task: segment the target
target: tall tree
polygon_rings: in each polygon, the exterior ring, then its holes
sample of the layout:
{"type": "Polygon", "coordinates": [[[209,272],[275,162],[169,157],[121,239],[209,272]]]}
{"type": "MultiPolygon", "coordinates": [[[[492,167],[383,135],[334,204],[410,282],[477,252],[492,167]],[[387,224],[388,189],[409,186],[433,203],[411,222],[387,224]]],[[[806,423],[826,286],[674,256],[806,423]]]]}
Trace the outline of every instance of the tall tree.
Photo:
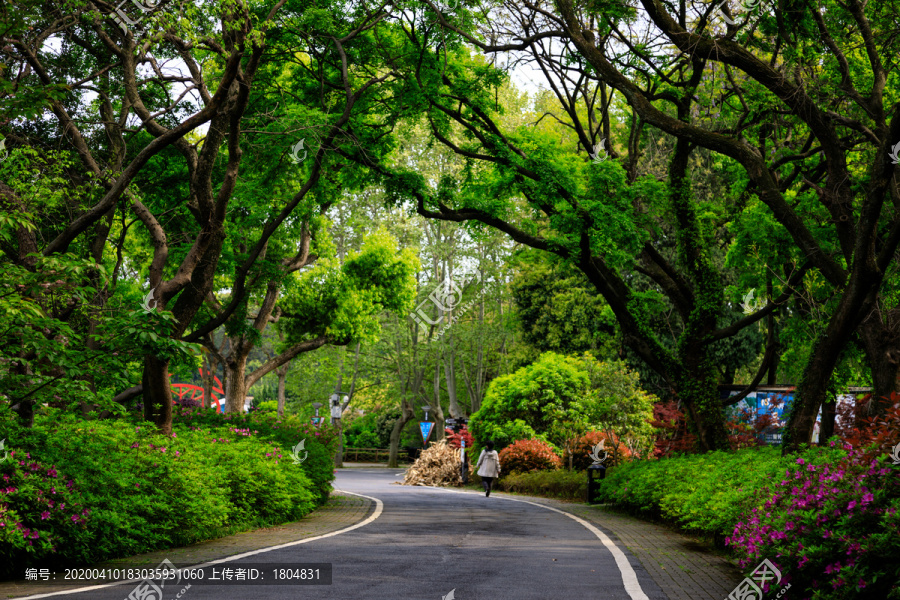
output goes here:
{"type": "Polygon", "coordinates": [[[432,219],[479,222],[500,229],[519,242],[559,256],[581,269],[614,311],[626,344],[664,378],[688,409],[702,449],[724,448],[725,438],[711,346],[760,320],[786,303],[807,270],[814,267],[837,292],[824,332],[812,349],[794,402],[784,448],[789,452],[810,439],[817,410],[824,399],[841,352],[872,307],[900,238],[900,213],[884,210],[886,200],[897,197],[890,151],[900,134],[888,80],[894,73],[881,57],[893,54],[889,10],[882,4],[803,3],[803,10],[752,11],[725,27],[713,4],[684,4],[677,11],[659,0],[641,0],[636,8],[621,4],[587,5],[564,0],[552,6],[521,4],[498,8],[506,18],[480,13],[487,35],[474,35],[471,20],[435,12],[444,36],[440,45],[411,28],[408,99],[422,107],[435,139],[465,158],[470,166],[458,178],[430,186],[410,173],[380,165],[398,198],[415,198],[418,212],[432,219]],[[698,154],[721,156],[742,169],[746,194],[756,195],[790,236],[796,256],[794,272],[765,307],[739,319],[726,318],[723,274],[713,254],[718,240],[698,195],[702,189],[688,177],[690,161],[698,154]],[[529,130],[506,127],[492,91],[500,86],[501,76],[453,43],[462,40],[488,54],[509,54],[540,69],[559,106],[549,113],[598,164],[582,169],[550,152],[553,145],[537,126],[529,130]],[[648,306],[634,288],[634,271],[652,281],[658,294],[676,309],[681,323],[675,348],[667,348],[647,325],[648,306]],[[650,128],[671,140],[663,186],[641,177],[650,128]],[[597,108],[616,107],[613,93],[628,107],[630,130],[617,137],[607,114],[594,117],[597,108]],[[454,52],[455,69],[445,69],[442,56],[454,52]],[[624,163],[621,175],[606,155],[624,163]],[[516,206],[533,219],[514,218],[516,206]],[[674,253],[664,249],[674,239],[674,253]],[[451,122],[466,136],[455,135],[451,122]]]}
{"type": "MultiPolygon", "coordinates": [[[[325,30],[306,18],[302,8],[282,1],[268,8],[220,0],[186,8],[191,18],[184,18],[171,7],[163,5],[148,15],[132,14],[128,21],[140,21],[140,28],[129,29],[118,15],[98,9],[89,1],[70,2],[23,2],[2,49],[12,83],[4,86],[3,109],[15,117],[42,112],[44,130],[53,123],[55,142],[80,159],[80,173],[72,173],[77,181],[90,182],[100,190],[93,204],[75,204],[57,232],[36,249],[46,257],[65,253],[84,236],[91,236],[90,246],[102,254],[116,207],[124,203],[142,224],[153,250],[145,268],[155,309],[172,311],[174,327],[170,337],[199,340],[223,323],[246,301],[247,279],[273,235],[333,165],[327,151],[340,141],[355,114],[356,103],[372,88],[391,75],[352,73],[347,58],[348,48],[364,44],[368,14],[334,10],[336,17],[325,30]],[[264,72],[270,54],[302,56],[307,94],[322,108],[301,123],[314,128],[320,142],[286,200],[275,205],[246,207],[259,213],[257,233],[238,265],[229,304],[199,329],[189,329],[213,289],[239,179],[251,99],[277,90],[278,79],[264,72]],[[154,190],[150,171],[180,171],[173,189],[154,190]],[[172,59],[184,68],[171,68],[172,59]]],[[[172,400],[169,384],[170,357],[152,351],[144,357],[142,382],[145,416],[166,433],[171,428],[172,400]]],[[[35,127],[5,124],[19,140],[41,142],[35,127]]]]}

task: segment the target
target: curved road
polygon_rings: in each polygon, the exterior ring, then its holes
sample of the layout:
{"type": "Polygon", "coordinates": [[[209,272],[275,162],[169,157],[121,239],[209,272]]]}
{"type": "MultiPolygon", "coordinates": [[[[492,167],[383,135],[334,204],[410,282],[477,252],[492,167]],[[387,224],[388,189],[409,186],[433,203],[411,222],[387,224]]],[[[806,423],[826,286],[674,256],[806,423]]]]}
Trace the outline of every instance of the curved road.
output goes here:
{"type": "MultiPolygon", "coordinates": [[[[179,600],[441,600],[455,589],[453,600],[668,600],[634,557],[625,548],[613,543],[604,531],[560,512],[516,499],[455,490],[391,485],[401,480],[397,469],[356,469],[339,471],[334,487],[380,500],[373,520],[353,530],[232,561],[220,566],[239,567],[243,564],[333,563],[333,585],[295,586],[199,585],[184,591],[179,600]]],[[[43,597],[100,600],[160,600],[152,596],[129,598],[135,584],[128,584],[43,597]]],[[[172,600],[180,590],[167,585],[162,600],[172,600]]]]}

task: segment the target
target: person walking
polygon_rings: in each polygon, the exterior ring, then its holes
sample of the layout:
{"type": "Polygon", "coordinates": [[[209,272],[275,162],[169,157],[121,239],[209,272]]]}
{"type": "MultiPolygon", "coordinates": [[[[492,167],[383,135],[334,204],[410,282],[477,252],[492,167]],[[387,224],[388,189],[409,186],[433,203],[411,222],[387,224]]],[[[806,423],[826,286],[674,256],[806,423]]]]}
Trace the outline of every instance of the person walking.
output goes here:
{"type": "Polygon", "coordinates": [[[483,449],[476,464],[477,474],[481,477],[482,483],[486,491],[485,496],[489,497],[493,480],[500,475],[500,467],[499,454],[494,449],[494,445],[493,441],[487,441],[485,450],[483,449]]]}

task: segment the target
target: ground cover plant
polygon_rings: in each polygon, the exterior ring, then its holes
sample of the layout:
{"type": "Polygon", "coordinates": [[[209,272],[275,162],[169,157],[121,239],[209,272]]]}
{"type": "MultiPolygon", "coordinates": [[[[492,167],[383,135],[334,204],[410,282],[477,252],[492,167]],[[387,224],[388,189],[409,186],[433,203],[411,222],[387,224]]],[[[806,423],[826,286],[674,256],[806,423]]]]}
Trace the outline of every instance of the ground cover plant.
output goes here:
{"type": "Polygon", "coordinates": [[[521,473],[517,472],[511,473],[502,477],[495,482],[495,489],[499,491],[553,498],[575,502],[582,502],[586,500],[587,488],[587,477],[584,471],[571,471],[564,469],[557,470],[546,470],[521,473]]]}
{"type": "Polygon", "coordinates": [[[84,422],[40,420],[29,430],[4,421],[0,435],[10,452],[10,459],[0,463],[0,577],[21,576],[23,567],[89,563],[165,548],[179,546],[240,531],[300,519],[327,498],[333,473],[331,463],[333,435],[328,429],[306,432],[297,420],[213,415],[188,411],[174,421],[172,434],[163,435],[143,422],[127,419],[84,422]],[[295,463],[293,449],[303,440],[303,446],[296,453],[303,462],[295,463]]]}

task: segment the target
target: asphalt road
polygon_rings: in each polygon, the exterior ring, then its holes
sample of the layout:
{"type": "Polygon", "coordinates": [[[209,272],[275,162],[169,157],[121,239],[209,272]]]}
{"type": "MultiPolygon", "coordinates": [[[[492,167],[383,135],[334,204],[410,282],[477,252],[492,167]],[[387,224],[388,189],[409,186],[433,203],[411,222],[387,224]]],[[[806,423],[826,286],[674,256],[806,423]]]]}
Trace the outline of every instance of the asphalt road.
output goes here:
{"type": "Polygon", "coordinates": [[[452,490],[391,485],[400,480],[397,469],[357,469],[339,471],[335,487],[381,501],[367,523],[350,531],[222,563],[215,566],[237,568],[247,564],[291,567],[300,563],[332,563],[332,585],[194,585],[185,590],[186,582],[165,585],[162,596],[142,595],[130,584],[43,596],[79,600],[448,600],[667,600],[665,595],[624,547],[613,544],[604,532],[550,509],[513,499],[452,490]]]}

